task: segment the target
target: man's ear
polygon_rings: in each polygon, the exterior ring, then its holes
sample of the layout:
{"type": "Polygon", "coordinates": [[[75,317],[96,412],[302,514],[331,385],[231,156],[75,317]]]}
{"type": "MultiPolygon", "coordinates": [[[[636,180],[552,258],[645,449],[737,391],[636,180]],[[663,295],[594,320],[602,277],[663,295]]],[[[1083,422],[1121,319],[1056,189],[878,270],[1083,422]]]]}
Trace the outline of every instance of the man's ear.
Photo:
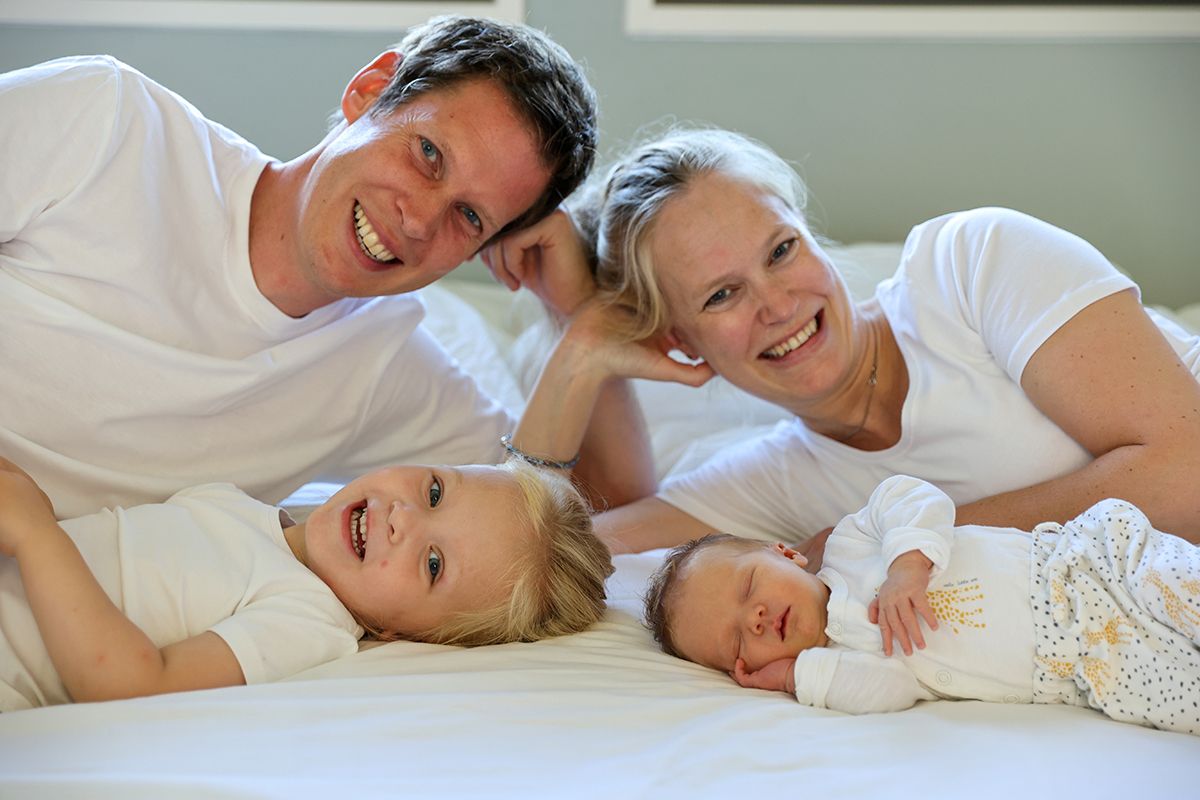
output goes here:
{"type": "Polygon", "coordinates": [[[699,357],[695,355],[695,351],[680,336],[674,328],[670,328],[665,332],[665,337],[671,348],[681,351],[690,359],[694,361],[699,360],[699,357]]]}
{"type": "Polygon", "coordinates": [[[341,104],[342,112],[348,124],[352,124],[366,112],[389,84],[402,58],[400,53],[393,51],[386,51],[378,56],[369,64],[361,69],[351,80],[344,91],[341,104]]]}

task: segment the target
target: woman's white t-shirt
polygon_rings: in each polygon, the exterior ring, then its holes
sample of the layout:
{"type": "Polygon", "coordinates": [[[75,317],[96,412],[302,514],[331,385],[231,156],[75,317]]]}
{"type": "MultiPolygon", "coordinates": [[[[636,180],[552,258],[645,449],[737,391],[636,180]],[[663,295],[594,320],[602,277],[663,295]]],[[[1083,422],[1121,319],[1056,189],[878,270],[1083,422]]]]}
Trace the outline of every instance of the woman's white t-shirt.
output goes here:
{"type": "MultiPolygon", "coordinates": [[[[878,287],[875,295],[892,329],[909,371],[909,389],[902,411],[902,434],[896,445],[876,453],[857,450],[807,429],[797,417],[780,422],[769,434],[724,451],[692,471],[664,482],[659,498],[724,532],[770,540],[803,540],[863,507],[881,481],[901,473],[933,483],[960,504],[1049,480],[1083,467],[1092,456],[1033,405],[1020,386],[1021,374],[1032,355],[1053,333],[1089,304],[1135,285],[1087,242],[1052,225],[1008,209],[984,208],[941,216],[914,228],[907,238],[897,272],[878,287]]],[[[1156,323],[1193,374],[1200,375],[1200,338],[1153,314],[1156,323]]]]}

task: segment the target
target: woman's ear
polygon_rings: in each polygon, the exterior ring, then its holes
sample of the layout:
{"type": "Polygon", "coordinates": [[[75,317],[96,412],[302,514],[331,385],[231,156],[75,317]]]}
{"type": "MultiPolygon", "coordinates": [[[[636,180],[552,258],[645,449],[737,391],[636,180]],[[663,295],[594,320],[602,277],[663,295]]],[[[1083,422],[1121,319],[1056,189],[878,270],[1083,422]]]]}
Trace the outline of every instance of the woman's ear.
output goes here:
{"type": "Polygon", "coordinates": [[[403,56],[396,51],[386,51],[378,56],[369,64],[361,69],[351,80],[344,91],[341,104],[342,112],[348,124],[352,124],[366,112],[389,84],[403,56]]]}
{"type": "Polygon", "coordinates": [[[665,334],[666,339],[672,349],[678,350],[682,352],[690,359],[694,361],[700,360],[693,349],[680,336],[675,328],[670,328],[665,334]]]}

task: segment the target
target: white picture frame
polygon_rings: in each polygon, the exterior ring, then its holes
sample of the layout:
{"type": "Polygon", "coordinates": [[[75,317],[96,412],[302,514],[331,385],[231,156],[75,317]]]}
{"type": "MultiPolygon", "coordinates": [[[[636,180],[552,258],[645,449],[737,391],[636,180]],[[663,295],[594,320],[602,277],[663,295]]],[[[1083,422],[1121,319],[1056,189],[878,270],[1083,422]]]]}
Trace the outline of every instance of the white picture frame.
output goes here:
{"type": "Polygon", "coordinates": [[[625,31],[634,36],[709,38],[832,39],[1061,39],[1072,40],[1099,39],[1115,40],[1164,39],[1192,40],[1200,38],[1200,6],[1188,7],[1131,3],[1127,5],[995,5],[929,6],[881,3],[876,5],[762,4],[666,4],[648,0],[625,0],[625,31]]]}
{"type": "Polygon", "coordinates": [[[439,14],[454,13],[495,18],[511,22],[525,22],[525,0],[480,0],[476,2],[430,2],[411,0],[6,0],[0,1],[0,24],[62,25],[287,30],[373,31],[406,28],[439,14]]]}

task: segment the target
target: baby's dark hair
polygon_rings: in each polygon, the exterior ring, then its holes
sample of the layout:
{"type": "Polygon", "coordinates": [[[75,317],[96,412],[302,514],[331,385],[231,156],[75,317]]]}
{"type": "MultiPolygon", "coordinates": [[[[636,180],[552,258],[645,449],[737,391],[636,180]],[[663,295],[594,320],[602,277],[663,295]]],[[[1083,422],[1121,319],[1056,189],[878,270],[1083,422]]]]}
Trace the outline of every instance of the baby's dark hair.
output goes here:
{"type": "Polygon", "coordinates": [[[644,598],[644,623],[666,654],[685,659],[673,643],[672,632],[673,602],[684,571],[698,553],[718,546],[727,547],[738,553],[771,547],[770,543],[723,533],[712,533],[678,546],[669,551],[663,563],[651,577],[644,598]]]}

